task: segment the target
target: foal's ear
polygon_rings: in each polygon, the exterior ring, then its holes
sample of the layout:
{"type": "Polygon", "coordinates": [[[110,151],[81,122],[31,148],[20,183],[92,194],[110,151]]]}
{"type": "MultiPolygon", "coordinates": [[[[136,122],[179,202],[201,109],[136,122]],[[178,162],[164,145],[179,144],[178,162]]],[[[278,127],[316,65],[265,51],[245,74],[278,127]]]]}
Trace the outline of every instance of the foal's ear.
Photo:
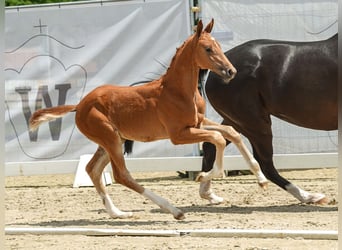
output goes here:
{"type": "Polygon", "coordinates": [[[202,20],[199,20],[197,26],[196,34],[198,38],[199,36],[200,38],[200,36],[202,32],[203,26],[202,20]]]}
{"type": "Polygon", "coordinates": [[[212,18],[211,22],[208,24],[204,30],[208,33],[210,33],[211,32],[214,25],[214,19],[212,18]]]}

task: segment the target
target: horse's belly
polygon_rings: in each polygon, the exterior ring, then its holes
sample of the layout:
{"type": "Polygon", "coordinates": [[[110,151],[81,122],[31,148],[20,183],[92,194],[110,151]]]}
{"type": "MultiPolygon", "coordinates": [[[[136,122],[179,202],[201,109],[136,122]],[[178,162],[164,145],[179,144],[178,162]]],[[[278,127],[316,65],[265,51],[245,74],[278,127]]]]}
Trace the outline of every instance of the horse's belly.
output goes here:
{"type": "Polygon", "coordinates": [[[272,97],[272,114],[293,124],[303,127],[322,130],[332,130],[337,129],[337,118],[338,114],[337,103],[337,86],[332,84],[323,85],[323,81],[317,81],[316,85],[312,86],[311,84],[303,84],[305,81],[296,82],[294,81],[273,92],[272,97]]]}
{"type": "Polygon", "coordinates": [[[312,105],[313,108],[308,107],[308,105],[304,107],[300,107],[299,105],[291,109],[284,110],[284,112],[277,112],[272,114],[281,119],[296,125],[299,126],[312,129],[325,130],[336,130],[338,121],[337,116],[338,116],[337,111],[337,106],[330,105],[322,106],[315,108],[314,109],[315,105],[312,105]]]}

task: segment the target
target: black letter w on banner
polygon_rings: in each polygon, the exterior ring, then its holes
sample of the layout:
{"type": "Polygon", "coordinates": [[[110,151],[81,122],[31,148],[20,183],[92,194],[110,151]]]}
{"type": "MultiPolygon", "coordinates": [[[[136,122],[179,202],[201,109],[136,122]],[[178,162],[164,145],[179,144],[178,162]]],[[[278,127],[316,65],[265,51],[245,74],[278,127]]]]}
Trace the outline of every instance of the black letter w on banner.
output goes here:
{"type": "MultiPolygon", "coordinates": [[[[31,87],[22,87],[14,89],[19,93],[21,97],[22,103],[22,108],[24,116],[26,121],[27,127],[29,126],[29,120],[32,114],[29,105],[29,101],[28,94],[30,90],[31,92],[31,87]]],[[[38,91],[35,106],[35,110],[41,109],[43,100],[47,108],[52,107],[52,102],[48,92],[48,85],[40,85],[38,91]]],[[[54,121],[49,122],[49,128],[52,140],[57,141],[60,137],[62,118],[59,118],[54,121]]],[[[65,83],[67,84],[61,84],[55,85],[55,89],[59,91],[58,100],[58,105],[65,105],[67,92],[71,88],[71,84],[65,83]]],[[[38,130],[33,132],[29,131],[29,135],[30,141],[37,141],[38,135],[38,130]]]]}

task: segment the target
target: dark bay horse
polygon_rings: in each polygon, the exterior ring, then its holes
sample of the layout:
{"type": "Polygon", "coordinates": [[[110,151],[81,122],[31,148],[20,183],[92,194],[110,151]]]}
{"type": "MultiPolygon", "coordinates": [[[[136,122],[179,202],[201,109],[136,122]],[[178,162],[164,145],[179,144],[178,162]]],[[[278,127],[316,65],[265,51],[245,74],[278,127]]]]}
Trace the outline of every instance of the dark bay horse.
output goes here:
{"type": "MultiPolygon", "coordinates": [[[[229,84],[225,84],[222,78],[213,72],[209,74],[205,87],[206,94],[213,107],[223,118],[222,124],[232,126],[240,133],[247,137],[252,146],[254,157],[259,163],[263,172],[268,179],[291,194],[303,203],[324,203],[328,201],[323,194],[312,194],[301,189],[282,177],[275,168],[273,161],[273,155],[271,121],[270,115],[272,115],[288,122],[302,127],[321,130],[336,130],[338,126],[337,87],[338,69],[337,65],[338,45],[338,34],[326,40],[313,42],[296,42],[265,40],[255,40],[247,42],[228,51],[225,54],[239,72],[229,84]]],[[[208,143],[204,143],[203,148],[204,154],[202,166],[202,171],[208,171],[212,168],[215,152],[215,148],[208,143]]]]}
{"type": "Polygon", "coordinates": [[[176,219],[183,219],[184,215],[182,211],[174,207],[166,200],[138,184],[126,168],[121,145],[128,140],[135,140],[145,142],[168,138],[175,144],[186,144],[207,141],[216,146],[215,161],[213,169],[207,173],[200,174],[197,180],[206,182],[210,179],[224,176],[223,165],[223,152],[228,139],[239,147],[246,159],[257,173],[261,173],[259,165],[244,145],[239,134],[233,128],[215,123],[207,119],[204,115],[205,102],[198,95],[198,77],[200,69],[209,69],[221,76],[227,83],[235,76],[236,70],[224,54],[220,46],[210,34],[214,24],[213,19],[203,31],[203,23],[199,22],[195,34],[191,35],[176,52],[166,73],[158,79],[142,85],[133,87],[122,87],[110,85],[103,85],[93,90],[76,105],[61,106],[35,111],[30,120],[30,127],[33,131],[42,123],[61,117],[70,112],[76,112],[75,118],[78,129],[87,137],[98,145],[97,150],[88,164],[86,169],[110,216],[114,218],[124,218],[131,217],[132,213],[119,210],[113,203],[102,182],[101,174],[106,166],[110,161],[115,181],[135,191],[154,202],[164,210],[171,213],[176,219]]]}

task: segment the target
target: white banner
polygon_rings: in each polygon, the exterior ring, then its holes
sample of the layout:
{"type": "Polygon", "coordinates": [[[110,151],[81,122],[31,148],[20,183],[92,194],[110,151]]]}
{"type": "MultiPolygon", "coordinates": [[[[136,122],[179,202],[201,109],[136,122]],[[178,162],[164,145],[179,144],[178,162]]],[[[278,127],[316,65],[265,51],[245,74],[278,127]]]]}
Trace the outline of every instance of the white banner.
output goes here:
{"type": "MultiPolygon", "coordinates": [[[[78,159],[83,154],[95,153],[96,145],[84,137],[75,126],[73,113],[69,114],[63,118],[43,125],[35,132],[28,132],[28,119],[36,109],[66,104],[77,104],[84,95],[97,86],[105,83],[121,85],[127,85],[140,81],[155,79],[165,72],[168,65],[177,48],[190,34],[189,6],[188,1],[176,0],[104,2],[28,8],[11,8],[6,10],[5,56],[6,96],[6,112],[5,116],[6,136],[6,162],[15,162],[39,160],[78,159]]],[[[141,144],[137,143],[134,148],[134,156],[177,156],[192,155],[194,145],[174,146],[167,140],[151,143],[141,144]]]]}
{"type": "Polygon", "coordinates": [[[271,39],[301,41],[309,41],[325,39],[330,37],[337,33],[338,21],[338,0],[239,0],[202,0],[202,19],[206,22],[215,16],[215,25],[213,30],[213,34],[220,42],[224,50],[230,49],[246,41],[256,39],[271,39]]]}
{"type": "MultiPolygon", "coordinates": [[[[202,0],[202,10],[201,17],[204,22],[208,22],[212,17],[215,17],[215,25],[212,34],[220,43],[224,51],[228,50],[247,41],[255,39],[271,39],[301,41],[311,41],[327,39],[337,33],[338,7],[338,0],[263,0],[259,1],[251,0],[202,0]]],[[[272,117],[272,122],[274,153],[283,154],[317,152],[336,152],[338,143],[337,131],[321,131],[302,128],[288,123],[276,118],[272,117]]],[[[222,122],[222,118],[208,104],[208,117],[218,122],[222,122]]],[[[228,146],[225,151],[226,155],[239,154],[234,146],[228,146]]]]}
{"type": "MultiPolygon", "coordinates": [[[[35,134],[28,131],[27,123],[30,116],[36,109],[64,104],[76,104],[84,95],[97,86],[106,83],[120,85],[128,85],[135,82],[153,79],[164,73],[177,48],[190,34],[189,1],[175,0],[152,0],[148,1],[95,2],[26,8],[6,8],[5,44],[6,106],[5,122],[6,130],[6,162],[16,162],[40,160],[78,160],[80,155],[94,153],[96,145],[84,137],[76,128],[74,122],[74,114],[69,114],[60,120],[42,125],[35,134]]],[[[283,1],[265,0],[261,1],[245,0],[240,1],[228,0],[201,0],[202,12],[200,17],[206,23],[215,17],[215,24],[213,33],[222,45],[223,49],[227,50],[245,41],[261,38],[292,40],[318,40],[326,38],[337,32],[337,0],[304,0],[283,1]]],[[[273,119],[275,153],[328,152],[337,151],[337,132],[315,131],[294,126],[277,119],[273,119]]],[[[197,152],[197,145],[184,145],[174,146],[167,140],[148,143],[135,143],[133,157],[188,156],[197,152]]],[[[207,116],[217,121],[223,120],[209,107],[207,116]]],[[[229,146],[226,151],[226,155],[239,154],[234,146],[229,146]]]]}

